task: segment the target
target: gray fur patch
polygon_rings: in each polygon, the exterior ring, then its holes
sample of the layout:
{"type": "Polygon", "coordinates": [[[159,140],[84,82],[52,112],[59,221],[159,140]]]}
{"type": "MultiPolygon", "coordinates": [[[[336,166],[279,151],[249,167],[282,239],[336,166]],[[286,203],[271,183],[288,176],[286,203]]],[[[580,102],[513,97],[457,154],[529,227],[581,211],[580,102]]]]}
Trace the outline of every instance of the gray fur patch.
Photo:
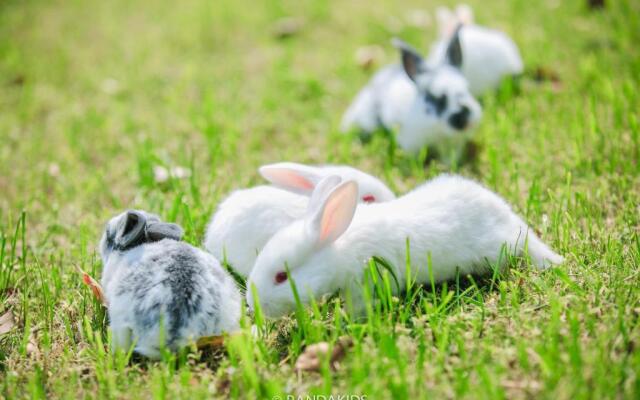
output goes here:
{"type": "Polygon", "coordinates": [[[184,328],[190,326],[203,334],[207,334],[207,326],[218,326],[220,322],[220,305],[221,301],[220,286],[227,280],[223,271],[204,262],[196,249],[185,243],[168,240],[161,244],[165,251],[144,259],[138,263],[130,265],[130,274],[123,279],[115,292],[116,296],[130,294],[133,298],[132,308],[137,331],[133,333],[140,336],[141,332],[152,330],[162,321],[166,329],[164,333],[167,346],[173,350],[177,350],[176,346],[182,338],[184,328]]]}

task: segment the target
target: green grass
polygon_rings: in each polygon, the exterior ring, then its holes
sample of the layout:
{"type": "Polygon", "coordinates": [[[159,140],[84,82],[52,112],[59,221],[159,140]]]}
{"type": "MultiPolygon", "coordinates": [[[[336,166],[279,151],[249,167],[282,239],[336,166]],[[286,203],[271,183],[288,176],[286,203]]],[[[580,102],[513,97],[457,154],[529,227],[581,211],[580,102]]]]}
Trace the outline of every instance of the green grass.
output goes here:
{"type": "Polygon", "coordinates": [[[515,267],[502,276],[476,281],[463,279],[438,286],[415,287],[395,299],[387,293],[394,279],[376,274],[367,319],[354,321],[333,299],[278,321],[245,318],[245,331],[227,343],[227,355],[208,365],[193,355],[156,362],[131,362],[125,354],[109,354],[105,315],[76,272],[77,266],[99,277],[101,266],[96,250],[103,224],[113,215],[131,206],[150,210],[185,227],[188,242],[199,244],[212,211],[226,192],[260,182],[255,169],[263,163],[286,160],[314,163],[349,163],[384,178],[399,194],[448,168],[436,162],[425,167],[390,147],[387,139],[379,136],[367,145],[336,132],[341,113],[372,72],[358,68],[353,55],[361,45],[378,44],[385,48],[385,63],[397,59],[388,39],[396,34],[424,50],[435,36],[435,26],[415,27],[405,22],[411,9],[434,10],[434,1],[382,2],[271,1],[262,3],[189,0],[178,5],[157,1],[3,1],[0,6],[0,315],[10,309],[16,316],[17,328],[0,337],[0,398],[151,398],[263,397],[322,394],[349,394],[380,398],[638,398],[640,394],[640,128],[640,3],[632,0],[609,1],[603,11],[588,11],[584,1],[470,1],[480,22],[509,31],[520,46],[529,72],[541,66],[558,74],[561,81],[536,83],[527,73],[517,94],[507,89],[483,99],[484,118],[475,138],[481,149],[476,161],[461,166],[457,172],[477,179],[506,198],[566,260],[564,265],[546,273],[515,267]],[[326,362],[319,373],[296,373],[292,366],[306,345],[320,341],[334,342],[346,334],[355,340],[336,372],[326,362]],[[280,40],[271,35],[275,21],[286,16],[304,16],[304,28],[295,36],[280,40]],[[191,178],[157,184],[152,174],[154,165],[189,167],[191,178]],[[260,338],[252,338],[248,326],[256,322],[260,338]]]}

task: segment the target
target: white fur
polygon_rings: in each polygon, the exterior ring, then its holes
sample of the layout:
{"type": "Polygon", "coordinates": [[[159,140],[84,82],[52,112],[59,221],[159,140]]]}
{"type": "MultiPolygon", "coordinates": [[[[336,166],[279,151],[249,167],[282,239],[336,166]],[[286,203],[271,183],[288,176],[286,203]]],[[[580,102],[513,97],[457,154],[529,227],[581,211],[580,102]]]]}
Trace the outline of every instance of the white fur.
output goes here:
{"type": "Polygon", "coordinates": [[[336,175],[346,180],[351,179],[358,183],[360,201],[372,195],[377,203],[394,199],[395,195],[384,183],[370,175],[351,167],[343,166],[328,166],[316,167],[292,163],[278,163],[262,167],[261,172],[264,177],[271,180],[277,187],[265,185],[247,189],[235,190],[219,205],[208,226],[203,246],[220,260],[224,259],[241,275],[245,277],[249,276],[257,255],[272,236],[282,228],[304,215],[309,200],[308,195],[319,181],[326,176],[336,175]],[[289,174],[286,178],[303,178],[311,188],[297,186],[300,182],[277,177],[274,171],[285,171],[289,174]]]}
{"type": "MultiPolygon", "coordinates": [[[[248,282],[248,289],[255,285],[261,307],[266,316],[276,317],[292,311],[295,305],[289,282],[276,283],[273,277],[287,266],[299,292],[302,302],[308,303],[310,299],[351,289],[355,308],[362,309],[362,299],[357,296],[367,261],[374,255],[385,258],[394,267],[402,288],[405,284],[406,239],[410,240],[411,263],[417,284],[430,282],[427,257],[431,256],[434,281],[440,282],[454,278],[458,270],[461,275],[490,273],[489,263],[496,264],[499,260],[503,246],[512,254],[522,255],[527,251],[534,265],[542,269],[564,260],[540,240],[521,218],[514,213],[506,202],[497,195],[473,181],[458,176],[440,176],[394,201],[356,208],[353,220],[349,219],[349,211],[354,212],[353,187],[349,187],[350,182],[340,184],[330,194],[314,193],[314,197],[323,199],[316,208],[309,210],[305,217],[294,222],[273,236],[258,257],[248,282]],[[337,240],[325,242],[320,237],[334,237],[337,233],[337,240]],[[323,214],[322,223],[318,224],[318,213],[323,214]]],[[[254,306],[253,292],[247,289],[247,304],[254,306]]]]}
{"type": "Polygon", "coordinates": [[[480,96],[489,91],[496,89],[504,77],[518,75],[523,72],[523,63],[517,45],[503,32],[478,25],[473,23],[473,13],[469,6],[462,5],[457,8],[455,13],[444,7],[439,8],[436,13],[439,26],[439,39],[432,45],[428,59],[430,64],[435,65],[442,63],[445,57],[448,44],[458,24],[463,24],[460,34],[463,56],[461,71],[468,81],[471,93],[476,96],[480,96]]]}
{"type": "MultiPolygon", "coordinates": [[[[455,152],[452,157],[455,159],[459,158],[462,145],[473,136],[474,131],[482,116],[480,104],[469,94],[467,83],[463,76],[453,67],[444,66],[435,70],[430,75],[425,77],[426,83],[413,84],[414,92],[414,99],[399,125],[398,144],[406,151],[413,154],[417,153],[425,146],[435,147],[445,160],[451,156],[451,150],[455,152]],[[446,95],[451,103],[440,117],[435,117],[431,114],[424,112],[426,105],[419,95],[422,91],[415,89],[421,86],[428,87],[430,92],[436,95],[446,95]],[[471,109],[471,118],[469,126],[462,131],[452,128],[447,121],[458,110],[462,104],[471,109]]],[[[393,97],[388,97],[389,101],[393,101],[393,97]]],[[[405,79],[411,82],[405,74],[405,79]]]]}
{"type": "Polygon", "coordinates": [[[383,128],[397,131],[397,141],[402,149],[412,154],[417,154],[425,146],[435,147],[446,160],[453,143],[456,153],[452,155],[454,160],[458,158],[463,143],[471,137],[482,116],[482,109],[470,92],[466,80],[457,68],[450,65],[445,60],[437,65],[428,66],[424,63],[425,70],[421,72],[412,80],[405,71],[402,65],[392,65],[385,67],[375,74],[368,84],[360,91],[345,113],[341,123],[341,131],[346,132],[356,129],[368,134],[383,128]],[[464,106],[470,110],[468,125],[462,129],[456,129],[450,125],[450,118],[460,111],[464,106]],[[447,100],[445,111],[440,114],[424,99],[427,93],[438,97],[445,96],[447,100]]]}
{"type": "Polygon", "coordinates": [[[103,270],[101,284],[108,303],[108,310],[113,349],[121,349],[128,350],[135,341],[135,352],[156,360],[161,354],[162,340],[169,341],[169,325],[172,321],[168,306],[172,298],[183,296],[183,293],[173,293],[171,286],[167,283],[170,278],[166,269],[172,262],[175,267],[175,259],[167,255],[188,252],[189,258],[198,269],[196,286],[185,285],[190,296],[196,292],[201,296],[198,308],[180,328],[170,349],[175,350],[196,341],[199,337],[217,335],[238,330],[241,310],[241,297],[233,280],[212,255],[185,243],[169,239],[139,245],[127,250],[111,249],[106,240],[109,229],[113,230],[122,214],[110,221],[101,240],[100,248],[103,261],[103,270]],[[146,281],[144,285],[148,290],[138,291],[140,281],[146,281]],[[216,309],[219,314],[213,315],[204,311],[216,309]],[[146,312],[145,310],[160,310],[159,314],[146,312]]]}

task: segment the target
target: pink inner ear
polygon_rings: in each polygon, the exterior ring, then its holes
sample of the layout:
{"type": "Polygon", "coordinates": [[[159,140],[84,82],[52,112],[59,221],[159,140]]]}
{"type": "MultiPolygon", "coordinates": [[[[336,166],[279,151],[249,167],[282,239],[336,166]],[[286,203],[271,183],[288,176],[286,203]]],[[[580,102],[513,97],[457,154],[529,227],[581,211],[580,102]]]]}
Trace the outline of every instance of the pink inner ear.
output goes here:
{"type": "Polygon", "coordinates": [[[276,169],[268,172],[269,177],[272,182],[278,184],[291,187],[308,190],[313,190],[314,186],[312,182],[298,174],[286,169],[276,169]]]}
{"type": "Polygon", "coordinates": [[[324,211],[321,223],[320,236],[320,241],[323,242],[333,236],[335,236],[334,239],[341,234],[345,227],[344,225],[347,219],[347,215],[350,211],[349,207],[345,207],[343,203],[348,203],[348,199],[350,195],[348,191],[344,191],[329,199],[324,211]]]}
{"type": "Polygon", "coordinates": [[[320,241],[325,241],[329,237],[331,232],[335,229],[336,223],[336,210],[332,209],[325,213],[323,220],[322,228],[320,236],[320,241]]]}

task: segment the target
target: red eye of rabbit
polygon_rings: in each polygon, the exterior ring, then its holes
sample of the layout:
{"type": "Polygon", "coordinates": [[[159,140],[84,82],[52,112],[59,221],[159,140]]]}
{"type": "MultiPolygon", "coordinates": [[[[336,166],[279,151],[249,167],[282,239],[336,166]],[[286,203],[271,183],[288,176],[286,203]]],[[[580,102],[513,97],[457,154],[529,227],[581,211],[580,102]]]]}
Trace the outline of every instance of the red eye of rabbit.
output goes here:
{"type": "Polygon", "coordinates": [[[375,196],[371,194],[367,194],[362,197],[363,202],[368,203],[372,203],[376,201],[375,196]]]}
{"type": "Polygon", "coordinates": [[[275,276],[275,283],[278,284],[285,282],[288,278],[288,276],[286,272],[282,271],[280,272],[278,272],[275,276]]]}

